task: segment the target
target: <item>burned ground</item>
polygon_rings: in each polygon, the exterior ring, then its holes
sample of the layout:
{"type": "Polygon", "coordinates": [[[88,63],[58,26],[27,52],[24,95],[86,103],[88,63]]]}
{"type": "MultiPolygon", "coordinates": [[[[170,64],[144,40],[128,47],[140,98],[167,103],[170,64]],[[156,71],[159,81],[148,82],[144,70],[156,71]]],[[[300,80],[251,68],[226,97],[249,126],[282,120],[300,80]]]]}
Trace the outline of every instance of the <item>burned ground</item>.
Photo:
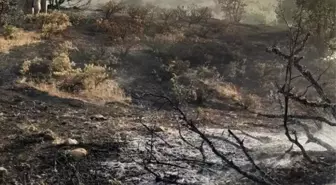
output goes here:
{"type": "MultiPolygon", "coordinates": [[[[279,184],[310,184],[321,185],[335,183],[335,154],[313,143],[305,143],[307,139],[304,134],[299,134],[299,140],[307,149],[308,154],[320,163],[314,164],[307,162],[296,146],[290,151],[291,144],[284,135],[282,117],[269,115],[280,115],[282,110],[270,94],[276,94],[271,83],[283,80],[284,61],[265,51],[270,45],[286,45],[287,31],[283,28],[263,25],[229,24],[223,20],[211,19],[206,23],[195,24],[188,29],[186,25],[170,34],[159,34],[160,51],[156,53],[151,38],[144,38],[144,44],[131,40],[134,45],[127,55],[121,56],[115,41],[109,33],[98,29],[96,17],[85,16],[81,19],[71,15],[71,20],[74,25],[55,37],[43,38],[40,32],[23,30],[23,37],[12,41],[0,37],[0,86],[0,184],[58,184],[62,185],[121,184],[166,184],[145,169],[144,158],[146,157],[148,143],[155,142],[155,155],[157,164],[149,167],[155,172],[177,179],[180,184],[252,184],[249,180],[238,174],[211,152],[207,147],[204,152],[208,159],[207,163],[200,163],[201,153],[182,140],[179,132],[180,116],[172,107],[153,95],[163,94],[177,100],[187,97],[181,106],[183,110],[218,148],[240,167],[251,173],[256,173],[242,151],[240,146],[228,133],[229,129],[245,141],[246,148],[257,164],[279,184]],[[26,61],[33,61],[37,58],[53,63],[57,47],[66,45],[64,41],[70,41],[75,47],[62,52],[67,54],[70,60],[75,62],[75,67],[83,69],[88,64],[105,65],[113,84],[104,84],[104,88],[84,93],[61,91],[54,80],[28,81],[30,76],[21,74],[22,66],[26,61]],[[85,157],[77,159],[68,152],[82,147],[88,152],[85,157]],[[202,89],[202,101],[198,101],[193,97],[194,89],[202,89]],[[204,27],[215,28],[204,36],[204,27]],[[171,79],[180,83],[177,89],[171,79]],[[179,32],[183,32],[183,39],[179,41],[179,32]],[[69,139],[79,143],[69,144],[69,139]]],[[[325,139],[334,147],[334,127],[320,127],[318,123],[308,120],[311,129],[325,139]]],[[[192,143],[200,143],[200,138],[189,130],[182,130],[185,139],[192,143]]],[[[296,106],[292,111],[296,113],[306,113],[306,106],[296,106]]],[[[293,124],[289,126],[300,132],[305,131],[300,126],[293,124]]],[[[300,79],[296,84],[298,88],[305,85],[300,79]]],[[[309,57],[307,66],[314,67],[309,57]]],[[[313,54],[308,49],[304,54],[313,54]]],[[[320,113],[311,111],[311,116],[320,113]]]]}

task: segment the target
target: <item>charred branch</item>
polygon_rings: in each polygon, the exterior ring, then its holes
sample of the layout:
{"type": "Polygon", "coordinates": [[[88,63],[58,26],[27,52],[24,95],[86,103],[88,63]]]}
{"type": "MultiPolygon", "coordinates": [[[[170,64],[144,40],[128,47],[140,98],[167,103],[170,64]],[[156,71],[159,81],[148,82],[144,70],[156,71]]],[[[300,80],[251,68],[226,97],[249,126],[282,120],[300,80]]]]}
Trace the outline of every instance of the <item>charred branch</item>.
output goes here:
{"type": "Polygon", "coordinates": [[[205,144],[207,144],[213,154],[214,154],[218,157],[230,167],[240,174],[254,182],[265,185],[270,185],[273,183],[271,183],[266,180],[255,175],[245,171],[235,164],[232,160],[228,159],[226,155],[216,147],[212,141],[206,136],[206,134],[199,130],[193,120],[188,118],[185,112],[179,107],[177,103],[175,103],[167,97],[159,95],[151,94],[146,94],[147,96],[151,96],[163,99],[169,103],[176,112],[181,116],[178,118],[184,122],[182,125],[183,126],[189,130],[196,134],[203,140],[205,144]]]}
{"type": "Polygon", "coordinates": [[[263,177],[269,181],[274,184],[279,184],[276,181],[269,176],[256,164],[254,160],[248,152],[245,146],[244,145],[244,140],[239,139],[239,137],[238,137],[230,130],[228,130],[229,134],[233,137],[240,146],[240,147],[245,155],[249,161],[253,166],[261,175],[263,177]]]}

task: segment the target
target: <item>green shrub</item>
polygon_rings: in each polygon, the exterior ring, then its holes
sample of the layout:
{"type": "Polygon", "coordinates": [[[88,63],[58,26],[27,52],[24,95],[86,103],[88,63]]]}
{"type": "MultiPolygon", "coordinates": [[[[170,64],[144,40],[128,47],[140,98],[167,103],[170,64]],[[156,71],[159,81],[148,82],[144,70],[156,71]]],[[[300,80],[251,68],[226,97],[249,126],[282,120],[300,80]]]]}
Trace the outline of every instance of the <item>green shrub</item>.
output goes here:
{"type": "Polygon", "coordinates": [[[52,36],[52,35],[56,35],[61,33],[67,29],[68,27],[72,25],[70,21],[70,19],[68,15],[63,13],[57,12],[53,12],[49,14],[43,14],[43,13],[36,15],[27,15],[25,18],[26,23],[34,28],[39,29],[42,31],[42,35],[46,38],[48,38],[52,36]]]}
{"type": "Polygon", "coordinates": [[[72,71],[72,65],[69,56],[65,53],[61,53],[52,60],[51,67],[53,71],[53,74],[57,75],[61,75],[72,71]]]}
{"type": "Polygon", "coordinates": [[[108,72],[108,67],[91,64],[87,64],[83,69],[79,68],[74,68],[69,56],[67,53],[63,52],[54,57],[51,61],[44,60],[40,58],[36,58],[31,60],[24,61],[21,67],[21,74],[26,78],[31,81],[36,82],[50,82],[56,83],[58,88],[61,90],[69,92],[78,92],[82,90],[89,90],[94,89],[100,84],[106,81],[109,77],[108,72]]]}
{"type": "Polygon", "coordinates": [[[24,61],[21,67],[21,69],[20,71],[22,75],[30,80],[35,81],[35,82],[38,81],[48,80],[51,78],[52,72],[50,65],[50,62],[48,62],[40,58],[35,58],[32,60],[28,60],[24,61]]]}
{"type": "Polygon", "coordinates": [[[79,92],[85,90],[91,90],[95,89],[98,85],[106,81],[109,77],[108,73],[107,72],[107,68],[104,66],[99,66],[91,64],[87,64],[89,65],[85,65],[84,69],[79,69],[73,70],[69,73],[67,74],[63,74],[58,83],[58,87],[59,89],[64,91],[73,93],[74,92],[79,92]]]}
{"type": "Polygon", "coordinates": [[[20,33],[20,29],[12,25],[4,25],[4,27],[3,34],[6,39],[17,39],[19,37],[20,33]]]}
{"type": "Polygon", "coordinates": [[[109,75],[108,75],[106,66],[99,66],[91,64],[89,64],[85,66],[82,73],[83,77],[84,75],[83,81],[84,79],[84,85],[85,89],[91,89],[95,88],[101,83],[108,79],[109,75]]]}

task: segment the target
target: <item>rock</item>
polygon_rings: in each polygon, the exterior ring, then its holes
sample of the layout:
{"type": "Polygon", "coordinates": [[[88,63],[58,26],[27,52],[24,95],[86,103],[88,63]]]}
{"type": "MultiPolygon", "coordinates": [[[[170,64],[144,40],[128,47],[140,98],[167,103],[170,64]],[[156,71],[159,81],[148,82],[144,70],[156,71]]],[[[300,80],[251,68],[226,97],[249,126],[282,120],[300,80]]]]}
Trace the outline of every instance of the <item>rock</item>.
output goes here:
{"type": "Polygon", "coordinates": [[[87,156],[88,153],[86,149],[82,148],[78,148],[68,151],[68,154],[74,158],[76,159],[80,159],[86,156],[87,156]]]}
{"type": "Polygon", "coordinates": [[[2,167],[0,167],[0,175],[7,175],[8,174],[8,170],[6,168],[2,167]]]}
{"type": "Polygon", "coordinates": [[[107,118],[100,114],[98,114],[91,116],[90,119],[93,120],[100,121],[107,120],[107,118]]]}
{"type": "Polygon", "coordinates": [[[64,143],[64,144],[69,145],[77,145],[79,142],[78,141],[74,139],[68,138],[64,143]]]}

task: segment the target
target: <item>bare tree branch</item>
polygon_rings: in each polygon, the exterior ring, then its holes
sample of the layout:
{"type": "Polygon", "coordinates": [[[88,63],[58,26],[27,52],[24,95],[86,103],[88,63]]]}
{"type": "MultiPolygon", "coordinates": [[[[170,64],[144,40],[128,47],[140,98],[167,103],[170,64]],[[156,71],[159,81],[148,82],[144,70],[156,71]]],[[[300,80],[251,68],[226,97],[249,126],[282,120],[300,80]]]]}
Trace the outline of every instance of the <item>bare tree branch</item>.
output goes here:
{"type": "Polygon", "coordinates": [[[151,94],[147,94],[147,95],[155,97],[161,98],[167,101],[173,108],[176,111],[180,114],[180,119],[184,121],[184,126],[190,130],[191,131],[197,134],[210,148],[212,152],[229,166],[240,174],[257,183],[266,185],[270,185],[273,184],[269,182],[250,173],[243,170],[238,166],[231,160],[228,159],[222,151],[218,150],[216,146],[214,144],[204,133],[199,130],[191,119],[188,119],[187,115],[179,108],[179,106],[167,97],[158,95],[151,94]]]}
{"type": "Polygon", "coordinates": [[[248,152],[245,146],[244,145],[244,140],[240,140],[230,129],[228,131],[231,136],[233,136],[233,137],[237,142],[240,146],[240,147],[245,155],[248,159],[249,161],[253,166],[262,176],[263,177],[267,179],[269,181],[274,184],[278,184],[275,180],[270,177],[257,165],[251,156],[248,152]]]}

